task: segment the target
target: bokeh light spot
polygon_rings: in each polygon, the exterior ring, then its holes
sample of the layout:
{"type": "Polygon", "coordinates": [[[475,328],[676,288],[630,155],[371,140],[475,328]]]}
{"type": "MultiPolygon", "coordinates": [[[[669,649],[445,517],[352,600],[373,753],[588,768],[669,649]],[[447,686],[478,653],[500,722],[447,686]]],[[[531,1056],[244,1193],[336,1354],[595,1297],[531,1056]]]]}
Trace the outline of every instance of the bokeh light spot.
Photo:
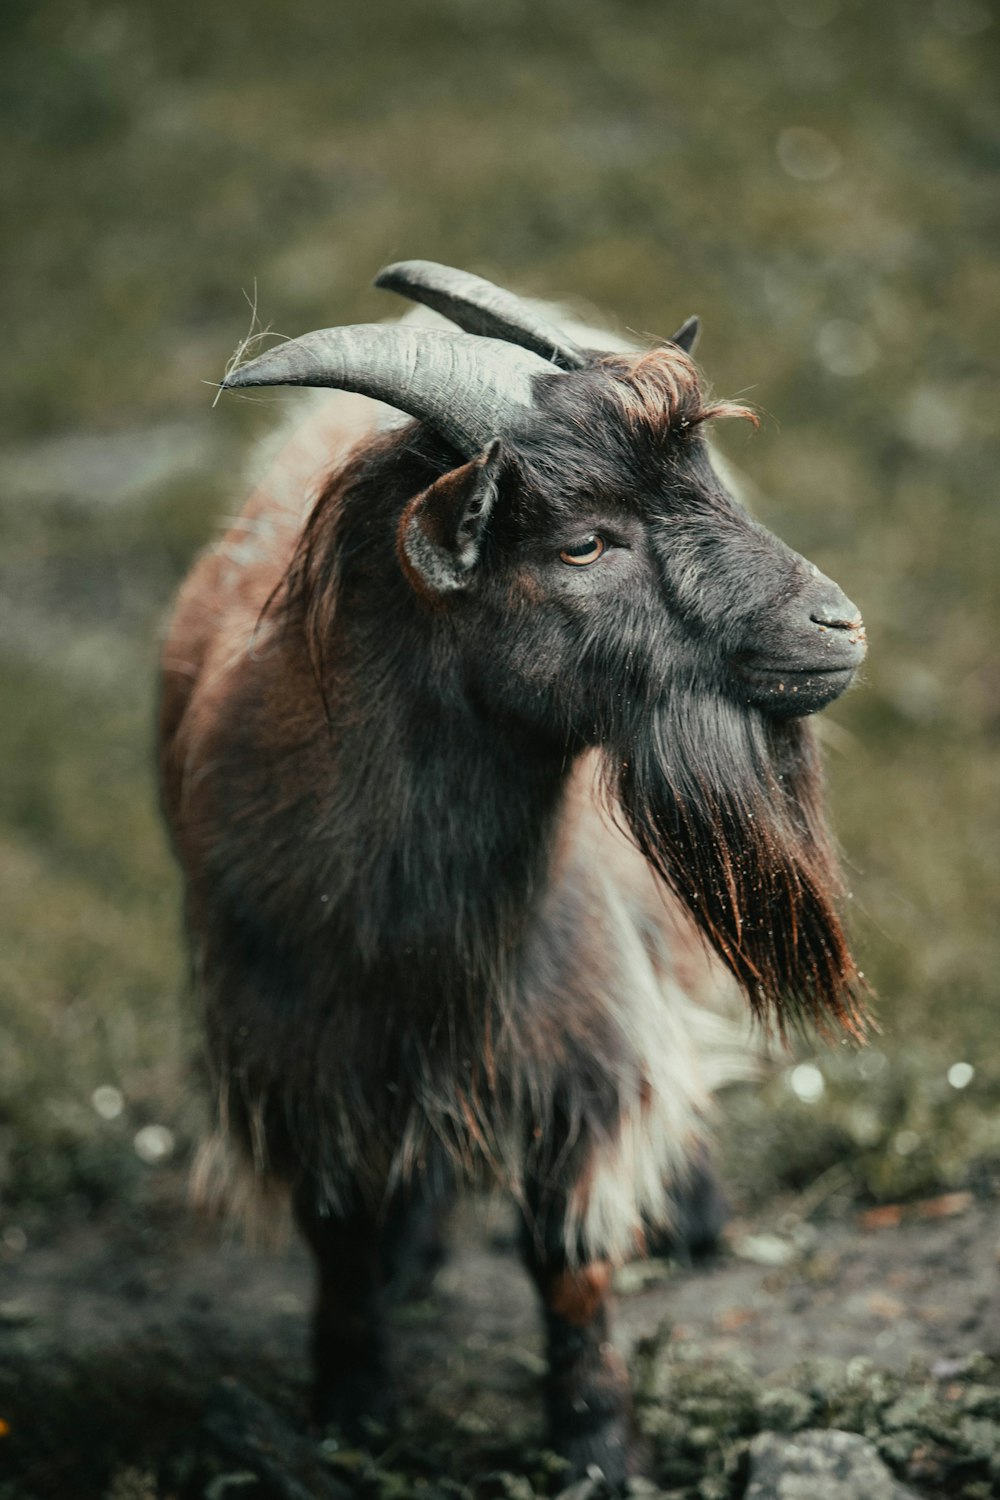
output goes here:
{"type": "Polygon", "coordinates": [[[811,127],[793,126],[780,131],[776,145],[776,152],[779,164],[788,175],[798,180],[811,182],[823,180],[833,175],[842,165],[842,157],[837,148],[825,134],[811,127]]]}
{"type": "Polygon", "coordinates": [[[95,1111],[102,1119],[112,1120],[120,1116],[124,1108],[124,1097],[119,1089],[110,1085],[101,1085],[94,1089],[91,1095],[91,1104],[95,1111]]]}
{"type": "Polygon", "coordinates": [[[836,319],[828,322],[820,329],[816,342],[816,352],[821,362],[832,374],[842,377],[853,377],[866,373],[879,359],[879,348],[867,330],[847,320],[836,319]]]}
{"type": "Polygon", "coordinates": [[[134,1149],[139,1158],[149,1164],[155,1164],[169,1157],[174,1149],[174,1134],[166,1127],[155,1123],[141,1128],[134,1137],[134,1149]]]}
{"type": "Polygon", "coordinates": [[[818,1102],[825,1092],[825,1081],[820,1069],[813,1064],[803,1063],[793,1068],[789,1075],[789,1084],[793,1092],[802,1102],[811,1104],[818,1102]]]}

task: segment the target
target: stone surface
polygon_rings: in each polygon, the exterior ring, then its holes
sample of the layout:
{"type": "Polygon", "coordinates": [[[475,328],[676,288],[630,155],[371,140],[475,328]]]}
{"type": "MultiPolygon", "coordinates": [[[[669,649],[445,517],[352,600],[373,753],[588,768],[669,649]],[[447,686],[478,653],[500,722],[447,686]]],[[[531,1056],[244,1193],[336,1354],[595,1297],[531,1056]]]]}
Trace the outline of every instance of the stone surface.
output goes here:
{"type": "Polygon", "coordinates": [[[750,1450],[750,1477],[744,1500],[830,1500],[915,1500],[911,1491],[898,1483],[881,1459],[872,1444],[857,1434],[836,1430],[814,1430],[789,1436],[770,1432],[761,1433],[753,1440],[750,1450]]]}

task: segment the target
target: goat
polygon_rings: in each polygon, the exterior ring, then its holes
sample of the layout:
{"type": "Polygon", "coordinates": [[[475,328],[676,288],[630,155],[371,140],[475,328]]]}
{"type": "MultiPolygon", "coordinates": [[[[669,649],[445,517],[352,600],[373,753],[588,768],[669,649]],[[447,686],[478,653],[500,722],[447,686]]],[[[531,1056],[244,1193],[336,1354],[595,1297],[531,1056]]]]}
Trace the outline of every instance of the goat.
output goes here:
{"type": "Polygon", "coordinates": [[[596,1464],[617,1484],[639,1463],[624,1366],[607,1340],[611,1270],[670,1220],[703,1151],[709,1078],[698,1047],[697,1007],[722,962],[759,1016],[861,1031],[865,992],[837,914],[839,876],[823,821],[820,766],[807,718],[846,689],[866,651],[860,613],[835,584],[752,519],[715,473],[703,434],[708,419],[753,413],[706,397],[691,355],[697,320],[644,354],[585,349],[528,304],[476,277],[427,262],[403,262],[377,280],[448,317],[449,326],[366,325],[322,330],[277,346],[227,374],[224,389],[283,384],[340,388],[305,438],[294,441],[223,544],[198,560],[181,593],[165,650],[161,718],[163,800],[187,889],[187,923],[225,1131],[241,1143],[258,1174],[283,1180],[319,1269],[313,1343],[316,1416],[355,1431],[392,1411],[380,1308],[385,1285],[409,1246],[430,1244],[428,1215],[450,1181],[485,1175],[512,1192],[521,1211],[523,1256],[545,1310],[549,1438],[577,1476],[596,1464]],[[378,405],[416,419],[377,424],[378,405]]]}

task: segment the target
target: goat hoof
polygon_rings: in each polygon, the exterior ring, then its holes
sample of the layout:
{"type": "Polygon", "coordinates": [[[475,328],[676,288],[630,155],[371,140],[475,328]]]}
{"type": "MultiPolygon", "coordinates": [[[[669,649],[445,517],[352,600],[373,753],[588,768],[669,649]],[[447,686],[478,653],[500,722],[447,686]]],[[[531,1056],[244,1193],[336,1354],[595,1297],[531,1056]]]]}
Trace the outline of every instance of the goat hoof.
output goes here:
{"type": "Polygon", "coordinates": [[[376,1429],[392,1429],[395,1425],[397,1410],[396,1399],[384,1376],[361,1371],[353,1371],[334,1381],[316,1385],[313,1395],[313,1414],[315,1425],[322,1429],[334,1427],[350,1442],[365,1446],[370,1443],[376,1429]]]}
{"type": "Polygon", "coordinates": [[[628,1479],[647,1473],[646,1456],[634,1430],[630,1415],[614,1417],[584,1431],[579,1430],[569,1433],[564,1429],[553,1431],[550,1440],[553,1448],[569,1465],[565,1483],[571,1485],[587,1479],[603,1480],[605,1486],[613,1490],[621,1490],[628,1479]]]}

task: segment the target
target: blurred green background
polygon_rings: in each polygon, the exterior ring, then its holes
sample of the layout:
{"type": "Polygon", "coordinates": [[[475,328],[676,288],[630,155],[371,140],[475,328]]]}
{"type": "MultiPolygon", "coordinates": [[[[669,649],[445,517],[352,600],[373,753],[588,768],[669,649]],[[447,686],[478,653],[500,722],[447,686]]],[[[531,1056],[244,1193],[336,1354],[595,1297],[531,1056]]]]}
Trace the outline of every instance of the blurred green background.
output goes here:
{"type": "Polygon", "coordinates": [[[368,288],[378,267],[401,256],[440,258],[541,296],[576,299],[639,333],[667,333],[693,310],[705,319],[700,356],[720,395],[749,397],[766,415],[759,435],[725,426],[717,440],[754,483],[763,519],[840,582],[865,612],[872,648],[864,683],[824,718],[836,825],[850,864],[854,928],[885,1028],[872,1054],[805,1048],[819,1072],[778,1065],[761,1090],[732,1103],[743,1142],[730,1167],[744,1194],[807,1184],[832,1167],[849,1197],[901,1198],[989,1180],[1000,1159],[997,924],[1000,697],[995,377],[1000,336],[998,18],[984,0],[695,0],[385,0],[381,4],[256,0],[230,5],[6,1],[1,14],[0,150],[5,205],[0,287],[4,348],[0,488],[0,1229],[14,1252],[32,1215],[119,1200],[189,1150],[201,1118],[179,935],[179,886],[159,824],[152,770],[154,667],[166,607],[193,553],[243,501],[245,451],[298,397],[281,393],[213,405],[211,385],[251,321],[247,298],[278,333],[391,315],[395,301],[368,288]]]}

